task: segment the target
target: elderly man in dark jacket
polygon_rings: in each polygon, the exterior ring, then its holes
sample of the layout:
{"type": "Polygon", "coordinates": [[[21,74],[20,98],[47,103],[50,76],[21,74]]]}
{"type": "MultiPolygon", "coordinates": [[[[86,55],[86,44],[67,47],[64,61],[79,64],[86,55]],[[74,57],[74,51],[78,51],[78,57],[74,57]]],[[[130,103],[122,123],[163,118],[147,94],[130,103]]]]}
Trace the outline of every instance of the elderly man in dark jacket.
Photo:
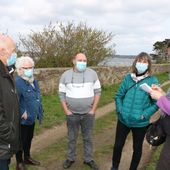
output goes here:
{"type": "Polygon", "coordinates": [[[13,154],[17,152],[20,146],[20,126],[19,119],[18,104],[17,95],[14,82],[13,77],[9,74],[8,67],[14,64],[16,60],[16,53],[14,53],[15,49],[15,44],[11,38],[5,35],[1,34],[0,35],[0,170],[8,170],[9,168],[10,158],[11,158],[13,154]]]}

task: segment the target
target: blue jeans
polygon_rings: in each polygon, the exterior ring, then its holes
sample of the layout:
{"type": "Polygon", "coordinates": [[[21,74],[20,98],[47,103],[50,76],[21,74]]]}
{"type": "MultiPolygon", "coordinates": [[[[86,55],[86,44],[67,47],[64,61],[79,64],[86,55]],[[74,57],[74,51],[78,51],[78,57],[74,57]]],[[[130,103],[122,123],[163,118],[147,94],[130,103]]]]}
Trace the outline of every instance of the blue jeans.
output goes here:
{"type": "Polygon", "coordinates": [[[0,170],[9,170],[10,159],[6,160],[1,160],[0,158],[0,170]]]}
{"type": "Polygon", "coordinates": [[[78,135],[79,130],[81,127],[81,132],[83,137],[84,145],[84,161],[87,162],[91,161],[92,159],[92,153],[93,149],[92,142],[92,133],[94,121],[94,115],[86,114],[82,115],[76,114],[72,114],[74,115],[67,116],[67,120],[68,134],[68,159],[72,161],[75,161],[76,155],[76,143],[78,135]]]}

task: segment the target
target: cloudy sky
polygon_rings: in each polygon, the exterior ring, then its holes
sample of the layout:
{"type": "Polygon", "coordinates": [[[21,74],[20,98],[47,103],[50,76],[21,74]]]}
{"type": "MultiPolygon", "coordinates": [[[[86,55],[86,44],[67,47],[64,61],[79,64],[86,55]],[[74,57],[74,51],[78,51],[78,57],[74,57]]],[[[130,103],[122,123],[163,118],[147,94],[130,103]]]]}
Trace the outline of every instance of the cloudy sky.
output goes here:
{"type": "Polygon", "coordinates": [[[31,30],[35,31],[40,30],[51,21],[53,24],[57,21],[67,22],[68,21],[72,21],[76,24],[80,22],[85,22],[88,26],[102,30],[107,32],[111,32],[115,35],[112,41],[116,44],[115,49],[117,54],[136,54],[142,51],[147,51],[145,52],[151,53],[153,48],[153,44],[157,41],[161,41],[166,38],[170,38],[170,0],[101,0],[29,0],[25,1],[21,0],[0,0],[0,11],[1,21],[0,32],[8,33],[9,35],[13,36],[16,41],[18,41],[18,35],[20,34],[27,35],[31,30]]]}

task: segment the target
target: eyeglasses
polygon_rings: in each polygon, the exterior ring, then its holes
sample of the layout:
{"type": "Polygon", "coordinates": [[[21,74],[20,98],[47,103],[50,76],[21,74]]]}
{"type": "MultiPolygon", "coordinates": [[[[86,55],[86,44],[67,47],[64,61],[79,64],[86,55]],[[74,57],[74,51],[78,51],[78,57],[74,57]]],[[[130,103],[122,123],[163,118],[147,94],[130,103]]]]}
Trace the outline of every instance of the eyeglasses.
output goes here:
{"type": "Polygon", "coordinates": [[[33,69],[33,67],[20,67],[23,69],[33,69]]]}
{"type": "Polygon", "coordinates": [[[72,77],[71,81],[72,87],[76,88],[80,88],[84,87],[85,78],[84,77],[84,73],[83,71],[83,76],[82,83],[76,84],[74,84],[74,72],[73,70],[72,77]]]}

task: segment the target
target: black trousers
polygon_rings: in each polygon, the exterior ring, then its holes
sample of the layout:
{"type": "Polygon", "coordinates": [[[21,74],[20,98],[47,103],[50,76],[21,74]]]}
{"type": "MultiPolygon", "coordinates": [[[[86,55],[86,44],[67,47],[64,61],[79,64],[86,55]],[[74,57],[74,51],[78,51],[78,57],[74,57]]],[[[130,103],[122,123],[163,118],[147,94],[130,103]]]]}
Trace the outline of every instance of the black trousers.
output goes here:
{"type": "Polygon", "coordinates": [[[118,168],[120,161],[123,147],[125,143],[127,136],[128,135],[130,131],[132,131],[133,141],[133,153],[131,162],[129,170],[136,170],[140,161],[142,153],[142,147],[145,135],[147,128],[148,127],[139,127],[141,128],[136,127],[130,128],[125,125],[119,121],[117,122],[116,133],[115,142],[113,150],[112,165],[113,168],[118,169],[118,168]]]}
{"type": "Polygon", "coordinates": [[[170,116],[166,115],[162,120],[162,124],[164,131],[165,132],[167,136],[166,135],[166,140],[164,144],[163,145],[162,151],[161,151],[159,159],[157,163],[156,170],[170,170],[170,116]]]}
{"type": "Polygon", "coordinates": [[[23,152],[24,154],[24,159],[26,159],[30,157],[30,152],[32,139],[34,134],[34,131],[35,123],[32,125],[21,125],[21,138],[22,142],[23,150],[20,151],[16,154],[16,158],[17,162],[23,162],[23,152]]]}

